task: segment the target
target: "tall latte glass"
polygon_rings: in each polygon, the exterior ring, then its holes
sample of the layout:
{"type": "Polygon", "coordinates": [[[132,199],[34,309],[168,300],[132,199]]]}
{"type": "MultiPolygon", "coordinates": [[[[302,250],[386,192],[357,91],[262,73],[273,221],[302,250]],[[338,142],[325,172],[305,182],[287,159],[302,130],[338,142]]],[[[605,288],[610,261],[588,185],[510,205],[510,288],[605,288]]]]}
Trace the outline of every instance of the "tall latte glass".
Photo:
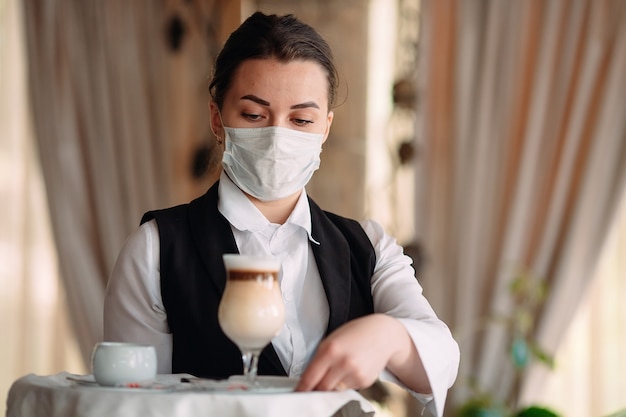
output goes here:
{"type": "Polygon", "coordinates": [[[223,258],[227,275],[226,286],[219,306],[218,317],[220,325],[225,334],[238,346],[242,354],[244,374],[247,381],[252,384],[256,382],[258,358],[262,350],[280,331],[284,322],[284,307],[278,280],[280,268],[280,261],[274,258],[250,256],[235,254],[224,254],[223,258]]]}

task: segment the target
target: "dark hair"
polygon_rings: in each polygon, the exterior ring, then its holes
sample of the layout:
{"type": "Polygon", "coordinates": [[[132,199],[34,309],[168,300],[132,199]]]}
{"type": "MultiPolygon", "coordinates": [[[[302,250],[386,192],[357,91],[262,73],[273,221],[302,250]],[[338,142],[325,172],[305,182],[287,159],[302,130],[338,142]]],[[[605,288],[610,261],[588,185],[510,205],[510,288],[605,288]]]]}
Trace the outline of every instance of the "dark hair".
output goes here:
{"type": "Polygon", "coordinates": [[[302,22],[292,15],[279,16],[275,15],[266,15],[260,12],[256,12],[244,21],[229,37],[215,61],[213,76],[209,86],[210,95],[221,109],[226,93],[230,87],[233,75],[242,62],[249,59],[276,59],[282,62],[289,62],[295,60],[305,60],[317,62],[327,72],[329,109],[333,106],[336,100],[336,92],[338,85],[338,74],[333,62],[332,52],[326,41],[310,26],[302,22]]]}

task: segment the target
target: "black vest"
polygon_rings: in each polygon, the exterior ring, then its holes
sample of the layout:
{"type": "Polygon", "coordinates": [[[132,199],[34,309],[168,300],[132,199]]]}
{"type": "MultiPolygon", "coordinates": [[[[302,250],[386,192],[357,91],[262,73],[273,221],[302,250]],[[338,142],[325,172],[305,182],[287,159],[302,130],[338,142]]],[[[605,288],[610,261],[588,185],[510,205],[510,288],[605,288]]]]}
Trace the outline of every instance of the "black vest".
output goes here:
{"type": "MultiPolygon", "coordinates": [[[[173,336],[172,372],[219,379],[242,373],[241,353],[222,331],[217,320],[218,305],[224,289],[226,277],[222,259],[223,253],[239,253],[229,223],[217,210],[218,188],[217,182],[207,193],[190,203],[144,214],[141,223],[156,218],[160,237],[160,268],[162,300],[166,310],[168,323],[173,336]]],[[[313,201],[309,200],[312,219],[312,236],[321,245],[311,244],[329,305],[330,311],[327,334],[351,319],[372,313],[373,309],[370,281],[376,261],[374,250],[365,232],[357,222],[321,210],[313,201]]],[[[285,371],[271,343],[262,353],[259,362],[259,375],[285,375],[285,371]]]]}

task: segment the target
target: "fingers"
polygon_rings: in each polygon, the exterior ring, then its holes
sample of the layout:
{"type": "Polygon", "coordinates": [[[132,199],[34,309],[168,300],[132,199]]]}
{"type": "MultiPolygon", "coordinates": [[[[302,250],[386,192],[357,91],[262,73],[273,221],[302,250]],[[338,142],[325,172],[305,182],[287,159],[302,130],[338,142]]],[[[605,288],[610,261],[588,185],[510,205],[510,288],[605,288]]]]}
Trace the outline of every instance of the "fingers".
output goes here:
{"type": "Polygon", "coordinates": [[[313,391],[311,390],[327,391],[334,390],[337,385],[341,382],[341,375],[333,376],[331,370],[328,366],[328,362],[314,359],[303,374],[300,379],[299,383],[296,388],[296,391],[313,391]]]}
{"type": "Polygon", "coordinates": [[[298,385],[295,391],[310,391],[314,390],[321,391],[334,391],[332,390],[342,391],[351,388],[349,374],[345,368],[337,364],[337,362],[324,353],[325,349],[322,345],[318,352],[301,377],[298,385]]]}
{"type": "Polygon", "coordinates": [[[340,381],[337,385],[334,390],[337,391],[344,391],[348,389],[348,386],[342,381],[340,381]]]}
{"type": "Polygon", "coordinates": [[[385,335],[385,329],[389,328],[388,323],[389,318],[381,315],[371,315],[350,321],[336,330],[321,342],[312,360],[300,380],[296,390],[301,391],[322,390],[327,391],[364,388],[372,384],[389,361],[394,349],[394,343],[381,342],[381,334],[385,335]]]}
{"type": "Polygon", "coordinates": [[[341,391],[358,388],[363,385],[359,378],[362,378],[359,368],[352,360],[352,356],[342,348],[338,348],[342,345],[331,341],[324,341],[320,346],[315,356],[300,379],[299,383],[295,390],[302,391],[341,391]]]}
{"type": "Polygon", "coordinates": [[[305,379],[303,374],[303,378],[301,378],[298,385],[295,390],[300,392],[307,391],[344,391],[352,388],[349,384],[340,379],[335,376],[329,375],[324,376],[318,383],[313,383],[309,380],[305,379]]]}

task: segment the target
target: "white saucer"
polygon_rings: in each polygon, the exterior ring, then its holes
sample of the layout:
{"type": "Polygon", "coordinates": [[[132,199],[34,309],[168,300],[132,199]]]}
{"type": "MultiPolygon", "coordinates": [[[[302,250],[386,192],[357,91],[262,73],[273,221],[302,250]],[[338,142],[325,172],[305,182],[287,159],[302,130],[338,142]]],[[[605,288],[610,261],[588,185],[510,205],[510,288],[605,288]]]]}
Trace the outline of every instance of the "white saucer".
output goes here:
{"type": "Polygon", "coordinates": [[[196,388],[202,390],[204,389],[225,394],[267,394],[286,393],[293,392],[299,380],[294,378],[275,376],[258,376],[256,383],[252,386],[246,382],[244,376],[232,376],[226,380],[215,380],[199,378],[190,378],[186,380],[196,388]]]}
{"type": "Polygon", "coordinates": [[[176,389],[173,385],[168,385],[156,382],[138,383],[129,384],[121,386],[103,386],[98,384],[95,380],[92,375],[73,375],[66,378],[72,382],[74,386],[84,388],[112,391],[125,392],[153,392],[157,391],[164,392],[176,389]]]}

